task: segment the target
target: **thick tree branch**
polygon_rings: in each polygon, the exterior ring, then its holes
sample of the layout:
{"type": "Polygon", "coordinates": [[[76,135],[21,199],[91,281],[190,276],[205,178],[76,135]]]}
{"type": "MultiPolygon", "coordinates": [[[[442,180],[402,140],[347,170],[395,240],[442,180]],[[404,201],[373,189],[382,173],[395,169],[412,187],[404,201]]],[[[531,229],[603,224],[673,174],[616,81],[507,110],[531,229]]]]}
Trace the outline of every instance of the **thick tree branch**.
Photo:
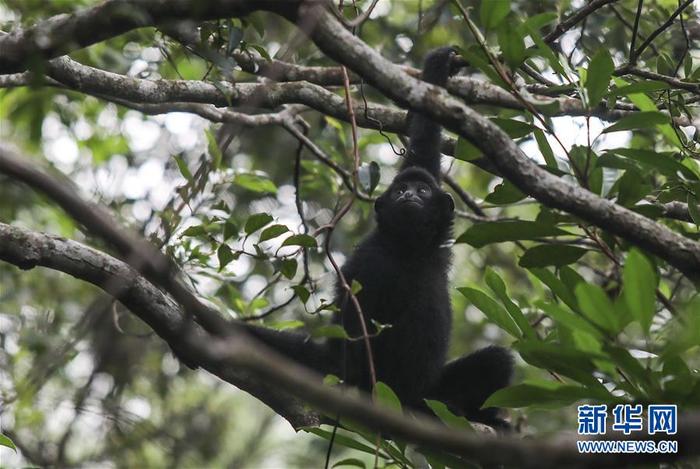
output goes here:
{"type": "MultiPolygon", "coordinates": [[[[313,2],[303,13],[321,15],[316,28],[311,34],[318,46],[332,57],[347,65],[402,106],[406,106],[426,113],[447,127],[472,141],[485,153],[503,175],[507,177],[521,189],[547,205],[565,210],[614,233],[660,256],[689,275],[695,277],[700,270],[700,245],[679,235],[660,225],[548,173],[523,156],[517,147],[502,131],[459,101],[455,100],[442,90],[438,90],[407,75],[398,67],[386,60],[347,31],[328,13],[313,2]]],[[[296,13],[289,2],[262,2],[257,7],[264,8],[279,6],[278,11],[295,21],[296,13]]],[[[140,2],[143,5],[158,4],[153,0],[140,2]]],[[[245,2],[234,2],[240,10],[245,2]]],[[[318,94],[329,93],[319,87],[318,94]]],[[[221,2],[230,8],[231,2],[221,2]]],[[[235,90],[244,95],[246,90],[235,90]]],[[[267,94],[275,95],[273,87],[272,92],[267,94]]],[[[66,81],[71,77],[63,76],[66,81]]]]}
{"type": "MultiPolygon", "coordinates": [[[[214,84],[210,82],[193,80],[148,80],[129,77],[83,65],[65,56],[52,60],[47,66],[49,75],[59,82],[74,90],[90,94],[116,97],[141,103],[184,102],[208,103],[220,106],[256,103],[263,107],[270,107],[293,102],[298,102],[335,117],[348,120],[347,109],[338,110],[338,96],[322,87],[336,84],[340,67],[306,67],[275,61],[270,65],[269,76],[277,78],[277,83],[239,83],[221,82],[214,84]],[[275,70],[281,70],[282,75],[275,77],[275,70]]],[[[456,76],[449,79],[447,89],[470,105],[482,105],[521,110],[525,109],[522,103],[505,90],[485,81],[467,77],[456,76]]],[[[590,112],[579,99],[566,97],[556,98],[531,99],[530,104],[548,116],[581,116],[592,115],[608,121],[615,121],[635,110],[633,106],[620,104],[618,109],[608,110],[603,104],[590,112]]],[[[370,120],[363,117],[364,106],[354,106],[360,112],[358,125],[368,128],[378,128],[373,113],[388,114],[392,108],[375,104],[368,104],[370,120]]],[[[404,112],[383,124],[383,129],[403,133],[404,112]]],[[[398,66],[412,76],[419,76],[419,71],[410,67],[398,66]]],[[[23,75],[11,75],[15,80],[12,86],[17,86],[17,79],[23,75]]],[[[689,125],[686,120],[678,125],[689,125]]]]}
{"type": "MultiPolygon", "coordinates": [[[[201,327],[188,320],[179,305],[127,264],[111,256],[77,242],[0,223],[0,259],[26,270],[40,266],[66,273],[78,279],[91,283],[110,294],[146,323],[162,338],[172,346],[190,355],[195,353],[182,338],[182,331],[188,331],[195,342],[213,340],[201,327]]],[[[295,428],[306,425],[318,425],[318,416],[309,412],[302,403],[276,388],[253,379],[250,375],[235,368],[228,368],[222,371],[213,362],[202,361],[197,364],[219,376],[223,379],[252,394],[267,404],[280,415],[287,419],[295,428]]]]}
{"type": "Polygon", "coordinates": [[[662,211],[662,215],[666,217],[692,223],[694,221],[690,215],[687,204],[680,202],[669,202],[661,205],[662,211]]]}
{"type": "Polygon", "coordinates": [[[676,455],[587,455],[578,453],[574,441],[567,439],[541,441],[510,438],[495,438],[452,430],[424,417],[408,418],[385,408],[373,406],[367,398],[345,393],[323,385],[319,376],[268,350],[245,335],[236,333],[234,337],[222,339],[209,335],[198,326],[188,327],[186,316],[175,302],[122,261],[77,242],[0,223],[0,259],[24,269],[40,266],[63,272],[104,289],[118,299],[170,343],[175,340],[179,348],[188,350],[203,368],[261,399],[296,427],[319,424],[318,415],[305,409],[298,400],[290,399],[289,394],[301,397],[332,415],[337,414],[374,429],[413,443],[447,451],[487,464],[502,464],[536,468],[581,467],[619,467],[627,464],[690,457],[700,450],[693,442],[700,429],[700,415],[681,416],[678,434],[673,436],[679,443],[680,453],[676,455]],[[184,340],[180,333],[184,328],[189,332],[184,340]]]}
{"type": "Polygon", "coordinates": [[[623,66],[615,70],[614,75],[619,76],[627,75],[628,74],[651,80],[655,80],[664,82],[668,84],[673,88],[685,90],[696,94],[700,94],[700,84],[686,81],[673,77],[641,69],[637,67],[629,65],[623,65],[623,66]]]}
{"type": "Polygon", "coordinates": [[[150,243],[133,233],[120,229],[112,216],[102,206],[86,203],[70,185],[68,181],[62,182],[48,175],[30,164],[6,144],[0,144],[0,172],[16,179],[45,194],[60,206],[73,218],[87,228],[90,233],[105,240],[118,251],[124,260],[141,273],[150,281],[168,291],[185,310],[190,318],[195,318],[210,332],[226,335],[231,325],[218,312],[204,304],[187,289],[180,279],[178,266],[168,257],[163,254],[150,243]]]}
{"type": "Polygon", "coordinates": [[[280,13],[293,14],[301,1],[289,0],[211,0],[195,2],[191,0],[109,0],[97,5],[74,13],[54,16],[27,28],[17,29],[4,36],[0,36],[0,73],[11,73],[24,71],[33,63],[40,59],[50,59],[108,39],[137,28],[181,20],[199,21],[220,18],[244,16],[255,10],[273,10],[280,13]]]}
{"type": "MultiPolygon", "coordinates": [[[[285,104],[302,104],[330,116],[349,122],[349,113],[342,97],[319,86],[304,81],[284,83],[237,83],[221,82],[216,85],[208,82],[192,80],[143,80],[101,70],[80,64],[66,57],[61,57],[50,62],[47,71],[66,87],[88,94],[117,101],[129,101],[141,105],[171,103],[207,103],[220,107],[253,105],[257,107],[275,108],[285,104]]],[[[362,127],[404,134],[408,132],[407,111],[369,103],[366,110],[364,103],[353,106],[358,125],[362,127]]],[[[445,135],[442,140],[442,153],[454,155],[455,139],[445,135]]],[[[498,173],[488,160],[481,158],[470,162],[489,172],[498,173]]]]}
{"type": "Polygon", "coordinates": [[[374,86],[399,104],[424,113],[467,139],[481,150],[503,175],[523,191],[548,206],[564,210],[640,246],[667,261],[692,278],[700,278],[700,244],[676,233],[666,227],[586,190],[540,168],[536,163],[524,156],[516,144],[498,127],[441,88],[435,87],[409,76],[359,39],[343,29],[331,14],[319,7],[302,8],[301,15],[319,15],[316,29],[310,34],[316,45],[328,55],[352,69],[374,86]]]}
{"type": "MultiPolygon", "coordinates": [[[[630,212],[546,173],[519,153],[516,145],[498,128],[444,91],[413,79],[345,31],[323,10],[304,10],[308,14],[318,14],[321,20],[312,35],[315,42],[331,56],[351,67],[400,104],[425,113],[472,141],[489,156],[500,170],[519,187],[549,205],[571,211],[655,252],[687,272],[698,271],[697,246],[642,217],[632,217],[630,212]],[[678,256],[670,255],[668,249],[678,249],[678,256]],[[679,256],[688,257],[684,262],[679,256]]],[[[211,340],[201,340],[191,333],[193,327],[186,327],[184,338],[195,359],[212,362],[211,369],[224,373],[235,367],[305,399],[327,412],[338,413],[359,423],[407,441],[442,449],[485,463],[538,467],[558,467],[567,466],[616,467],[634,462],[689,456],[698,449],[694,442],[700,429],[700,417],[693,415],[681,421],[676,439],[682,452],[678,455],[580,455],[570,440],[563,443],[481,438],[453,431],[424,419],[411,420],[393,412],[372,406],[366,400],[322,386],[317,377],[289,361],[270,352],[235,330],[229,338],[210,336],[211,340]]],[[[107,227],[98,224],[97,234],[114,244],[119,249],[123,240],[107,227]]],[[[257,2],[261,8],[272,3],[278,4],[281,13],[293,18],[289,5],[294,2],[257,2]]],[[[30,182],[33,174],[9,165],[7,171],[30,182]]],[[[8,257],[27,267],[39,264],[21,257],[15,249],[8,257]]],[[[154,264],[156,280],[171,273],[167,264],[154,264]]],[[[49,195],[72,205],[76,200],[48,191],[49,195]]],[[[221,2],[206,2],[205,10],[216,3],[241,6],[250,2],[221,2]]],[[[0,255],[6,251],[10,238],[0,243],[0,255]]],[[[68,210],[77,219],[85,222],[80,213],[68,210]]],[[[140,4],[159,4],[164,2],[143,0],[140,4]]],[[[184,0],[173,0],[168,5],[189,3],[184,0]]],[[[56,50],[48,48],[41,51],[58,54],[56,50]]],[[[28,247],[19,240],[19,249],[28,247]]],[[[222,8],[218,14],[232,13],[222,8]]],[[[120,4],[133,4],[127,0],[120,4]]]]}

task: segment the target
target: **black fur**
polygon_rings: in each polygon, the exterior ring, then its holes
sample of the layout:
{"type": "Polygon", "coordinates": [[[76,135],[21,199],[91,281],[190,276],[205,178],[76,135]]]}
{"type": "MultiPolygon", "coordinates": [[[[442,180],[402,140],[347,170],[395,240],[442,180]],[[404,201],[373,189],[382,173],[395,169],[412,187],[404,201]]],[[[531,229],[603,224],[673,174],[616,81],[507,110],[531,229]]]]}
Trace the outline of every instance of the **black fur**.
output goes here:
{"type": "Polygon", "coordinates": [[[471,354],[451,361],[443,367],[441,376],[435,385],[428,393],[428,398],[445,402],[453,412],[464,416],[471,420],[485,423],[497,428],[509,428],[509,425],[498,416],[498,409],[492,408],[480,409],[481,406],[492,393],[509,385],[513,371],[513,357],[506,349],[496,346],[490,346],[471,354]]]}
{"type": "MultiPolygon", "coordinates": [[[[407,155],[402,165],[401,170],[413,166],[424,167],[438,182],[441,177],[440,164],[441,160],[440,156],[441,126],[420,113],[410,113],[409,135],[410,139],[407,155]]],[[[425,82],[439,86],[445,87],[449,76],[466,63],[456,53],[455,47],[443,47],[433,51],[426,57],[422,74],[422,78],[425,82]]]]}
{"type": "MultiPolygon", "coordinates": [[[[451,256],[449,249],[442,246],[450,235],[453,216],[453,203],[451,197],[442,191],[429,173],[419,168],[410,168],[401,172],[376,203],[377,229],[361,242],[342,270],[348,282],[357,281],[362,287],[357,296],[370,331],[374,332],[372,320],[392,326],[371,339],[377,380],[385,382],[396,392],[403,403],[416,406],[440,375],[440,370],[445,361],[451,325],[451,312],[447,277],[451,256]],[[432,192],[422,207],[403,198],[393,190],[405,182],[409,183],[417,180],[428,184],[432,192]]],[[[345,343],[334,343],[334,355],[342,355],[342,347],[346,348],[346,381],[369,390],[369,372],[364,341],[356,340],[345,343]]],[[[358,313],[339,287],[336,296],[341,313],[336,320],[342,323],[351,337],[362,336],[358,313]]]]}
{"type": "MultiPolygon", "coordinates": [[[[425,410],[424,398],[443,400],[457,414],[492,425],[503,426],[494,409],[479,410],[486,398],[496,390],[508,385],[512,372],[512,359],[509,352],[499,347],[489,347],[445,365],[452,319],[448,281],[451,253],[445,245],[451,235],[454,207],[452,197],[440,188],[440,126],[419,113],[411,116],[409,152],[399,172],[386,192],[379,197],[375,205],[377,228],[361,242],[342,269],[348,282],[357,281],[362,287],[357,296],[369,333],[377,380],[388,384],[398,395],[404,405],[425,410]],[[377,334],[373,321],[391,326],[377,334]]],[[[370,391],[370,376],[359,316],[346,292],[339,286],[336,290],[335,303],[339,311],[334,320],[342,325],[353,340],[336,339],[324,344],[314,343],[299,335],[271,331],[256,327],[251,332],[277,350],[324,373],[335,373],[348,383],[370,391]]],[[[423,80],[443,87],[459,60],[453,48],[440,48],[429,54],[425,61],[423,80]]]]}

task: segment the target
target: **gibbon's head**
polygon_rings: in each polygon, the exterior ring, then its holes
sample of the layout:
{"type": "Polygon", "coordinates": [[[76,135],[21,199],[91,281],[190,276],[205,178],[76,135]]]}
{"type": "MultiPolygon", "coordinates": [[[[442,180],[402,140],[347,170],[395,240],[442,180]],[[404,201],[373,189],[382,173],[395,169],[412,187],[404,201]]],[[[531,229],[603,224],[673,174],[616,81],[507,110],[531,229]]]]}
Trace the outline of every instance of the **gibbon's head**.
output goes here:
{"type": "Polygon", "coordinates": [[[422,78],[424,81],[444,87],[449,76],[454,75],[459,69],[469,65],[458,53],[456,47],[452,46],[447,46],[433,50],[426,56],[423,67],[422,78]]]}
{"type": "Polygon", "coordinates": [[[437,243],[442,244],[449,236],[454,214],[454,202],[451,195],[442,190],[433,176],[427,171],[419,167],[409,167],[400,172],[386,191],[375,201],[375,209],[379,232],[399,240],[414,241],[429,244],[437,243]]]}

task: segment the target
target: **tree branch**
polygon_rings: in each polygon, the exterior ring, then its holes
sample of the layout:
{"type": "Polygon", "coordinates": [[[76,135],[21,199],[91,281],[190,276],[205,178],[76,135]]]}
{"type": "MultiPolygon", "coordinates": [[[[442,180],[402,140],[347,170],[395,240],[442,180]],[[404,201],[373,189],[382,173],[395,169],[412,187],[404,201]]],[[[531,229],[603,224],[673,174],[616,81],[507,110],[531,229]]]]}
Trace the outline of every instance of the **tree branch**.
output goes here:
{"type": "Polygon", "coordinates": [[[592,0],[583,7],[572,14],[565,20],[556,25],[554,29],[543,38],[545,43],[550,44],[554,42],[566,32],[588,16],[600,8],[610,3],[617,1],[618,0],[592,0]]]}
{"type": "Polygon", "coordinates": [[[674,19],[686,8],[692,4],[695,0],[686,0],[684,3],[679,5],[678,7],[667,20],[648,36],[648,37],[631,55],[630,60],[630,64],[634,64],[636,60],[641,54],[652,42],[656,37],[664,31],[672,24],[674,19]]]}
{"type": "Polygon", "coordinates": [[[541,169],[536,163],[524,156],[516,144],[498,127],[439,87],[435,87],[409,76],[359,39],[343,29],[331,14],[320,8],[311,6],[302,8],[299,14],[320,16],[315,30],[311,33],[311,37],[318,47],[328,55],[352,69],[387,96],[393,99],[400,105],[424,113],[451,130],[466,138],[481,150],[503,175],[512,182],[522,191],[532,196],[547,206],[564,210],[627,240],[666,260],[690,277],[697,279],[700,275],[700,244],[676,233],[668,228],[541,169]]]}
{"type": "Polygon", "coordinates": [[[255,10],[273,10],[280,13],[293,14],[302,0],[226,0],[194,2],[190,0],[109,0],[95,6],[69,14],[58,15],[39,22],[29,28],[20,28],[0,37],[0,74],[12,73],[26,71],[31,64],[41,59],[51,59],[119,35],[138,28],[179,20],[187,20],[200,21],[220,18],[244,16],[255,10]]]}
{"type": "MultiPolygon", "coordinates": [[[[174,300],[153,285],[127,264],[111,256],[77,242],[46,234],[37,233],[21,228],[0,223],[0,259],[25,270],[40,266],[66,273],[76,278],[90,283],[109,293],[148,325],[162,338],[173,347],[193,356],[195,351],[182,338],[182,331],[187,330],[195,342],[213,340],[201,327],[187,319],[183,311],[174,300]]],[[[319,425],[318,415],[309,412],[302,403],[274,386],[266,385],[243,371],[230,367],[222,370],[213,361],[199,361],[198,365],[257,397],[286,419],[296,428],[307,425],[319,425]]]]}
{"type": "Polygon", "coordinates": [[[700,414],[681,415],[675,440],[679,442],[680,453],[663,455],[579,454],[574,441],[569,439],[525,440],[508,437],[497,438],[454,430],[441,425],[434,420],[419,416],[409,418],[383,407],[374,406],[367,397],[348,394],[322,384],[321,377],[276,354],[241,333],[226,340],[212,336],[197,326],[186,328],[189,332],[184,339],[178,335],[187,319],[184,313],[175,302],[122,261],[77,242],[0,223],[0,259],[24,269],[41,266],[60,271],[105,289],[150,326],[166,341],[178,340],[178,347],[188,349],[202,367],[226,381],[249,392],[269,405],[296,427],[319,424],[319,415],[308,411],[299,401],[289,398],[290,394],[300,397],[332,415],[337,414],[368,427],[406,441],[446,451],[487,464],[502,464],[533,468],[584,467],[619,467],[627,464],[684,458],[698,454],[700,450],[694,442],[700,427],[700,414]]]}

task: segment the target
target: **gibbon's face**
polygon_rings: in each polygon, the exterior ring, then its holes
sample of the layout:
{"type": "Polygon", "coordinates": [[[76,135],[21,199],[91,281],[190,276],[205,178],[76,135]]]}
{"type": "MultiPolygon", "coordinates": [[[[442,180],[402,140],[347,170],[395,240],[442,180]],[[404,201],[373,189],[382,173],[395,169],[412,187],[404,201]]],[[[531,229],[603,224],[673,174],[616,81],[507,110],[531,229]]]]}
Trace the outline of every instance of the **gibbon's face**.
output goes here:
{"type": "Polygon", "coordinates": [[[441,231],[445,227],[450,225],[453,215],[454,203],[450,195],[441,190],[432,176],[424,170],[416,168],[409,168],[399,174],[384,194],[379,197],[375,205],[375,209],[380,230],[401,236],[405,236],[418,228],[441,231]]]}
{"type": "Polygon", "coordinates": [[[418,180],[409,180],[396,183],[392,186],[389,197],[393,205],[400,210],[418,210],[422,209],[428,205],[433,196],[433,190],[428,183],[418,180]]]}

